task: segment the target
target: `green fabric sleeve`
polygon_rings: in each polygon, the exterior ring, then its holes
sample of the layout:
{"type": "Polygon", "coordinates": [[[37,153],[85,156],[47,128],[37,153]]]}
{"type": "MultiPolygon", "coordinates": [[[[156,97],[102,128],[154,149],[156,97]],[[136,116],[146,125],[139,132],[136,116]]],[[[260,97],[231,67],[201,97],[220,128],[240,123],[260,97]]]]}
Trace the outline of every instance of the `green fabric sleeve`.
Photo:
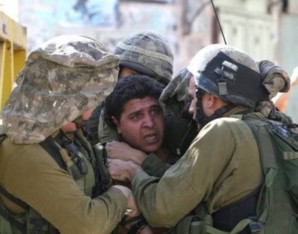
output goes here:
{"type": "Polygon", "coordinates": [[[161,177],[165,172],[171,165],[169,164],[167,164],[160,159],[159,159],[157,155],[153,153],[150,153],[143,162],[142,165],[143,170],[148,174],[152,176],[161,177]]]}
{"type": "MultiPolygon", "coordinates": [[[[125,197],[119,189],[111,188],[102,195],[92,199],[91,197],[85,195],[69,174],[58,166],[54,160],[38,145],[14,145],[7,140],[1,144],[0,155],[0,182],[8,192],[25,202],[39,212],[42,216],[56,227],[60,233],[70,234],[77,233],[93,233],[95,234],[110,233],[121,220],[127,208],[127,202],[125,197]]],[[[9,206],[14,212],[19,211],[13,206],[9,206]]]]}

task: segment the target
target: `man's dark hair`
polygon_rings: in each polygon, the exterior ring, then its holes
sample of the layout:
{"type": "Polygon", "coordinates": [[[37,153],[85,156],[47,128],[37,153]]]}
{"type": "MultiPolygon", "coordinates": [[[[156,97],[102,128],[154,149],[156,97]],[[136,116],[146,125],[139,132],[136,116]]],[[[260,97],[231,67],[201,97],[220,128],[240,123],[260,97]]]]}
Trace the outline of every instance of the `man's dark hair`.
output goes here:
{"type": "Polygon", "coordinates": [[[123,111],[124,106],[128,101],[132,99],[139,98],[152,97],[158,100],[161,93],[163,89],[163,86],[153,79],[147,76],[141,75],[131,75],[119,80],[116,85],[112,93],[106,98],[105,103],[105,112],[104,117],[107,124],[112,127],[115,128],[114,124],[111,117],[113,116],[119,120],[123,111]]]}

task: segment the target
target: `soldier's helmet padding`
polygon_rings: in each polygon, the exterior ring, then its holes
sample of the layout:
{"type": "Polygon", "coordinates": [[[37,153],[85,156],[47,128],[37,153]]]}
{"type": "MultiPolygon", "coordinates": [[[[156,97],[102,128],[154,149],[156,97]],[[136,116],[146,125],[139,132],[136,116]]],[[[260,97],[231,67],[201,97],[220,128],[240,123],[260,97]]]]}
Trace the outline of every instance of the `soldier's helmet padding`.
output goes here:
{"type": "Polygon", "coordinates": [[[17,84],[10,96],[3,110],[3,118],[4,130],[14,143],[37,143],[42,141],[61,127],[77,118],[85,111],[98,105],[112,90],[117,80],[119,60],[119,58],[106,50],[106,48],[99,42],[88,37],[71,35],[54,37],[43,44],[29,55],[24,67],[18,76],[17,84]]]}
{"type": "Polygon", "coordinates": [[[146,75],[151,77],[162,83],[167,84],[171,79],[173,72],[173,64],[174,58],[172,50],[166,38],[159,34],[152,32],[148,31],[135,34],[127,37],[117,43],[116,48],[114,53],[120,56],[120,66],[128,67],[134,70],[143,75],[146,75]]]}
{"type": "Polygon", "coordinates": [[[236,105],[242,105],[250,108],[254,108],[258,102],[266,100],[269,98],[269,94],[262,83],[262,78],[257,64],[254,59],[244,52],[231,46],[220,44],[213,44],[205,47],[198,52],[193,58],[187,68],[195,77],[197,87],[222,99],[236,105]]]}

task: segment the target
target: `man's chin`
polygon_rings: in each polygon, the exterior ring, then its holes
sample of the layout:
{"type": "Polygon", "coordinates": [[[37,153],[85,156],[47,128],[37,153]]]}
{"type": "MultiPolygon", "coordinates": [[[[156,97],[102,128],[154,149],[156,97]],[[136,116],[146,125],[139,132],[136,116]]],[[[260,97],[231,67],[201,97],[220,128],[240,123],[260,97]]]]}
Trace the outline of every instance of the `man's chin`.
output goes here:
{"type": "Polygon", "coordinates": [[[149,145],[144,147],[142,151],[143,151],[148,154],[148,153],[152,153],[158,151],[159,147],[160,149],[161,144],[158,143],[156,144],[149,145]]]}

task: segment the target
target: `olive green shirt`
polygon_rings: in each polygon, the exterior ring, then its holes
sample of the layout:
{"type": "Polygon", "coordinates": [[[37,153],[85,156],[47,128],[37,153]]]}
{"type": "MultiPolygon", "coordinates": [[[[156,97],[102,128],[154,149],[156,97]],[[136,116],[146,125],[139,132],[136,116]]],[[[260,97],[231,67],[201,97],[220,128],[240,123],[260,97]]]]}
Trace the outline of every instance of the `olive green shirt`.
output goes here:
{"type": "MultiPolygon", "coordinates": [[[[210,214],[223,207],[239,200],[255,191],[261,183],[262,179],[262,174],[257,143],[254,138],[250,129],[243,121],[237,118],[228,118],[224,117],[212,121],[204,127],[193,141],[189,148],[180,160],[166,171],[164,175],[160,180],[155,177],[151,177],[142,171],[135,176],[132,184],[135,197],[140,210],[150,225],[154,227],[172,227],[176,224],[186,215],[197,206],[202,203],[206,204],[207,210],[210,214]]],[[[236,108],[230,114],[240,111],[236,108]]]]}
{"type": "MultiPolygon", "coordinates": [[[[25,202],[36,210],[48,221],[59,230],[60,233],[67,234],[71,234],[75,233],[82,234],[97,234],[110,233],[124,215],[127,207],[127,201],[122,192],[115,188],[111,188],[101,196],[92,199],[84,194],[74,180],[65,170],[61,169],[51,156],[38,144],[26,145],[20,145],[12,144],[7,138],[0,146],[0,185],[15,197],[20,199],[25,202]]],[[[22,212],[21,208],[5,199],[1,195],[1,199],[8,208],[14,213],[18,214],[22,212]]]]}

